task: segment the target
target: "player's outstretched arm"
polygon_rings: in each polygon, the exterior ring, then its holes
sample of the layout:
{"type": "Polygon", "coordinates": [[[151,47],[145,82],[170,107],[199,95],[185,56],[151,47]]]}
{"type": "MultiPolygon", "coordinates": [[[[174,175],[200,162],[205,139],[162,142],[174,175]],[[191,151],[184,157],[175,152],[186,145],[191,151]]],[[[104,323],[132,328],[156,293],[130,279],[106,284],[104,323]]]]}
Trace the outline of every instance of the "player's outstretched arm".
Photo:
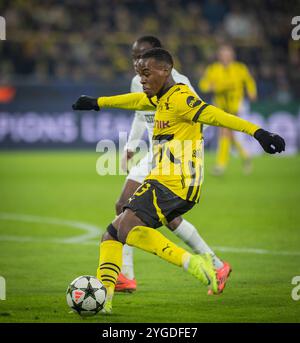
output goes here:
{"type": "Polygon", "coordinates": [[[77,100],[72,106],[73,110],[94,110],[98,111],[102,108],[117,108],[129,110],[153,110],[156,108],[155,104],[152,99],[147,98],[146,93],[129,93],[127,94],[119,95],[107,97],[102,97],[96,98],[85,95],[80,96],[77,100]]]}
{"type": "Polygon", "coordinates": [[[283,138],[278,135],[264,130],[257,125],[238,117],[225,112],[222,110],[212,105],[205,104],[199,109],[200,113],[198,116],[198,121],[202,122],[202,123],[216,126],[220,126],[235,130],[236,131],[240,131],[248,134],[254,136],[258,141],[264,150],[264,151],[268,153],[273,154],[277,152],[279,153],[285,150],[285,142],[283,138]]]}

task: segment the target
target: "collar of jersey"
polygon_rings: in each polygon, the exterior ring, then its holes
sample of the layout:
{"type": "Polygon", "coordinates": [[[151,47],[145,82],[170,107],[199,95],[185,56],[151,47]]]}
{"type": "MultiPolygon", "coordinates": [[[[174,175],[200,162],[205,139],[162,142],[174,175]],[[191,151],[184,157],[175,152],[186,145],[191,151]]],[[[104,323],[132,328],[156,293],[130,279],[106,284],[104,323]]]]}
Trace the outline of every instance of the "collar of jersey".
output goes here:
{"type": "Polygon", "coordinates": [[[180,85],[184,85],[181,83],[176,83],[172,86],[171,86],[165,90],[163,94],[159,96],[157,96],[157,100],[159,101],[169,93],[174,87],[180,85]]]}

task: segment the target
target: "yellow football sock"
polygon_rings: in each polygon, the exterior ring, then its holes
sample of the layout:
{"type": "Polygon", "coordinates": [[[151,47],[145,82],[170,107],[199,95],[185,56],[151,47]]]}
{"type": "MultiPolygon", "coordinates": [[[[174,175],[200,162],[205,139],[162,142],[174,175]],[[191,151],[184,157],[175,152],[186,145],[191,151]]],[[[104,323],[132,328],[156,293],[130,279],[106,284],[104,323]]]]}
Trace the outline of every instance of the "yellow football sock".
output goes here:
{"type": "Polygon", "coordinates": [[[107,290],[107,299],[111,300],[113,296],[116,282],[121,269],[122,261],[122,256],[123,244],[118,241],[112,240],[105,240],[100,245],[100,249],[99,266],[97,270],[97,277],[103,284],[107,290]]]}
{"type": "Polygon", "coordinates": [[[221,136],[219,139],[219,144],[217,154],[216,164],[218,167],[225,168],[227,165],[229,160],[230,150],[230,137],[226,136],[221,136]]]}
{"type": "Polygon", "coordinates": [[[169,240],[159,232],[154,229],[144,226],[135,226],[129,233],[126,240],[127,244],[141,249],[154,254],[169,262],[182,267],[186,268],[190,258],[191,254],[185,250],[179,247],[175,244],[169,240]]]}
{"type": "Polygon", "coordinates": [[[233,140],[233,144],[236,149],[241,157],[241,158],[245,160],[249,158],[249,156],[247,152],[239,141],[235,138],[233,140]]]}

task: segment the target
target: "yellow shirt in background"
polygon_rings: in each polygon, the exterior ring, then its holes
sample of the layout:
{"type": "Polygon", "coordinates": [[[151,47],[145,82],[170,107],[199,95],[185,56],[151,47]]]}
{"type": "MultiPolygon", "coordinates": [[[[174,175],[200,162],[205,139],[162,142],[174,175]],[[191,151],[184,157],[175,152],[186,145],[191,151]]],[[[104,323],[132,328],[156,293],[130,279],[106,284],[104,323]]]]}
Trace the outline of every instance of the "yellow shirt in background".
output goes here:
{"type": "Polygon", "coordinates": [[[199,82],[199,88],[203,93],[212,92],[213,94],[213,103],[225,111],[237,115],[241,104],[245,96],[245,89],[249,96],[256,96],[256,84],[247,67],[245,64],[235,61],[226,66],[218,62],[209,65],[205,71],[203,78],[199,82]]]}

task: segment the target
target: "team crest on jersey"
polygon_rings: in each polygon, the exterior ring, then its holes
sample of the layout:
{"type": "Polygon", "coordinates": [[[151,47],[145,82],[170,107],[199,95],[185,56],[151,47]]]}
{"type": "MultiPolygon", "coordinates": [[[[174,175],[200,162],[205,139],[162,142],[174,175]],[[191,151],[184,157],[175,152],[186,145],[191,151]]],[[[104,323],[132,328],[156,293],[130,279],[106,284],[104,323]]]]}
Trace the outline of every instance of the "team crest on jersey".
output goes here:
{"type": "Polygon", "coordinates": [[[199,106],[201,104],[201,100],[193,96],[188,96],[186,100],[187,105],[192,108],[199,106]]]}

